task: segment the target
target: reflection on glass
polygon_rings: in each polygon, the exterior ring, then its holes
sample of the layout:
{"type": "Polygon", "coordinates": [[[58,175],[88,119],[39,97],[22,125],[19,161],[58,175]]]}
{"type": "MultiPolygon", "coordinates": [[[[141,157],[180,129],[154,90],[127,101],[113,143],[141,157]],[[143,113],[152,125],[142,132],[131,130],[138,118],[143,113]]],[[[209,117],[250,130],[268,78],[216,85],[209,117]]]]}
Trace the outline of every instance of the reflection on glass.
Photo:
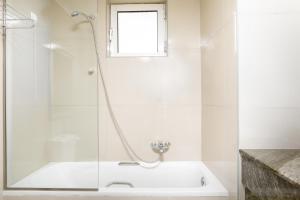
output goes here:
{"type": "Polygon", "coordinates": [[[42,0],[38,1],[29,0],[25,1],[7,0],[7,3],[17,11],[23,11],[22,16],[31,16],[34,12],[36,23],[34,27],[25,29],[20,26],[15,29],[7,29],[6,61],[6,145],[7,153],[6,158],[7,180],[6,184],[8,188],[41,189],[53,188],[74,189],[98,189],[98,147],[97,124],[97,74],[90,75],[88,71],[91,66],[96,66],[96,60],[90,36],[90,30],[88,26],[80,25],[80,21],[73,20],[63,7],[69,6],[60,4],[55,1],[42,0]]]}

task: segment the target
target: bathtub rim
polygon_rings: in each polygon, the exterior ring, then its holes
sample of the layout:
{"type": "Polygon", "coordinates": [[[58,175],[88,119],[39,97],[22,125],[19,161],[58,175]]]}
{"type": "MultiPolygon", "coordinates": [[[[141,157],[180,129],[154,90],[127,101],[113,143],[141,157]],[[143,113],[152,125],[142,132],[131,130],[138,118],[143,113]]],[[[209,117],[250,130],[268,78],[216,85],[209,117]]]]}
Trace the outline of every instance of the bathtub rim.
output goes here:
{"type": "Polygon", "coordinates": [[[112,190],[109,192],[99,191],[52,191],[54,190],[48,191],[39,191],[17,190],[3,190],[3,197],[17,197],[21,196],[32,197],[44,196],[57,197],[94,197],[227,197],[229,196],[227,192],[223,192],[211,194],[208,194],[197,191],[186,190],[178,192],[176,188],[165,191],[164,190],[157,192],[152,192],[156,189],[151,188],[145,189],[136,189],[133,191],[116,191],[112,190]]]}

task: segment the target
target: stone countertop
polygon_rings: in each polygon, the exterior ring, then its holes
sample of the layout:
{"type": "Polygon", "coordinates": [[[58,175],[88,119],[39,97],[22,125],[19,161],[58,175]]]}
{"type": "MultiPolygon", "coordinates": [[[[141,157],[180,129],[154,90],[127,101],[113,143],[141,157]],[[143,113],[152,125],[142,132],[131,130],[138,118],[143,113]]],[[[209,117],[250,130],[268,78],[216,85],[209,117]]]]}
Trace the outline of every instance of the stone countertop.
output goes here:
{"type": "Polygon", "coordinates": [[[270,149],[260,150],[256,150],[252,149],[250,150],[240,150],[241,155],[247,157],[255,162],[257,162],[263,165],[272,171],[279,176],[295,186],[300,188],[300,149],[294,149],[274,150],[270,149]]]}

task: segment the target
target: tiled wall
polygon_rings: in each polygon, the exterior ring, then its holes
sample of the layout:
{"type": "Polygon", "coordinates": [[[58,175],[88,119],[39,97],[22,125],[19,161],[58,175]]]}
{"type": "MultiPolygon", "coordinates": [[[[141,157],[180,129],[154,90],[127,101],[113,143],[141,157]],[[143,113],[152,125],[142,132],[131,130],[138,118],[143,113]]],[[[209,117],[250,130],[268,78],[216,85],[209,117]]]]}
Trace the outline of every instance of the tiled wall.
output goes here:
{"type": "MultiPolygon", "coordinates": [[[[52,136],[70,134],[80,138],[76,156],[78,160],[83,160],[96,158],[94,152],[97,147],[95,129],[97,123],[95,119],[96,94],[95,90],[97,85],[95,81],[96,76],[87,76],[90,68],[96,69],[95,56],[90,29],[86,24],[81,24],[76,28],[69,25],[82,21],[82,18],[71,19],[69,15],[72,10],[80,10],[96,15],[96,28],[98,39],[98,44],[101,54],[101,61],[113,107],[120,124],[133,147],[138,153],[147,159],[156,158],[150,147],[150,141],[161,139],[170,141],[173,145],[164,159],[169,160],[201,160],[201,73],[200,38],[200,5],[199,0],[182,1],[178,0],[169,0],[168,5],[169,57],[155,57],[109,58],[106,51],[107,39],[107,0],[91,0],[87,2],[58,0],[58,4],[61,8],[50,8],[49,13],[53,27],[51,31],[55,43],[64,48],[53,51],[52,94],[52,136]]],[[[112,124],[103,95],[103,88],[99,86],[100,95],[99,99],[100,105],[99,112],[100,160],[124,160],[128,159],[112,124]]]]}
{"type": "MultiPolygon", "coordinates": [[[[45,49],[42,45],[49,42],[49,35],[46,27],[41,17],[34,29],[13,29],[7,30],[7,43],[6,90],[6,98],[7,102],[6,106],[7,112],[6,118],[7,126],[7,170],[8,184],[11,184],[44,165],[47,161],[45,154],[45,148],[47,137],[50,131],[49,114],[49,64],[50,54],[49,50],[45,49]]],[[[7,2],[25,14],[30,16],[30,10],[39,16],[44,5],[42,2],[34,4],[30,9],[24,4],[12,0],[7,2]]]]}
{"type": "MultiPolygon", "coordinates": [[[[10,155],[11,163],[22,161],[26,162],[23,168],[11,168],[11,176],[16,174],[12,182],[29,173],[52,159],[49,155],[49,141],[62,139],[56,137],[63,135],[74,136],[79,139],[75,153],[75,158],[63,159],[58,161],[85,160],[95,160],[97,155],[96,115],[97,93],[96,76],[88,76],[88,70],[96,67],[95,58],[90,30],[87,24],[80,24],[81,18],[73,19],[68,16],[72,10],[79,9],[89,13],[97,15],[96,23],[103,66],[114,108],[127,137],[138,153],[149,159],[155,157],[150,149],[149,144],[152,140],[161,139],[169,140],[172,144],[171,149],[164,159],[169,160],[201,160],[201,67],[200,44],[200,5],[199,0],[190,0],[183,2],[179,0],[170,0],[168,5],[169,53],[168,57],[152,58],[106,58],[106,0],[97,1],[92,0],[84,4],[80,1],[72,2],[61,0],[49,3],[47,0],[25,4],[17,2],[22,11],[31,10],[34,4],[37,8],[39,19],[48,18],[45,35],[36,33],[36,37],[47,36],[49,40],[40,39],[32,49],[36,48],[38,54],[29,61],[36,62],[35,58],[48,60],[38,60],[40,74],[36,74],[37,82],[33,83],[34,77],[23,79],[25,74],[34,75],[24,68],[24,73],[11,73],[11,75],[21,76],[14,80],[24,83],[31,80],[29,88],[38,90],[37,96],[27,92],[21,93],[31,98],[35,97],[42,102],[43,112],[34,120],[27,116],[26,120],[19,121],[35,131],[25,131],[33,135],[22,134],[22,140],[15,136],[11,142],[10,147],[18,147],[16,157],[10,155]],[[20,151],[20,146],[29,147],[24,151],[20,151]],[[46,64],[43,68],[41,64],[46,64]],[[24,145],[27,141],[29,145],[24,145]]],[[[100,145],[100,160],[123,160],[128,159],[117,137],[108,115],[103,97],[103,91],[100,86],[100,107],[99,111],[100,145]]],[[[32,53],[26,45],[26,54],[32,53]]],[[[20,103],[26,103],[21,96],[20,103]]],[[[34,39],[28,40],[34,45],[34,39]]],[[[15,47],[19,52],[23,49],[15,47]]],[[[21,59],[11,59],[15,62],[21,59]]],[[[12,125],[11,127],[23,127],[12,125]]],[[[20,39],[23,43],[27,41],[20,39]]]]}
{"type": "Polygon", "coordinates": [[[202,124],[202,154],[203,160],[206,164],[218,177],[229,191],[232,199],[236,199],[237,179],[237,88],[237,67],[236,63],[237,59],[236,51],[235,24],[235,10],[236,4],[234,0],[201,0],[201,28],[202,50],[202,99],[203,103],[202,124]]]}
{"type": "MultiPolygon", "coordinates": [[[[97,26],[102,63],[114,109],[121,126],[124,130],[126,136],[133,147],[138,153],[147,159],[152,159],[156,157],[149,145],[151,141],[160,139],[170,141],[172,144],[170,151],[165,155],[165,160],[201,160],[201,67],[200,44],[200,0],[168,0],[168,18],[169,50],[168,57],[157,57],[141,58],[137,57],[127,58],[112,58],[106,57],[106,0],[99,0],[99,14],[97,20],[97,26]]],[[[126,160],[128,159],[112,124],[104,101],[102,88],[100,88],[100,160],[126,160]]]]}
{"type": "Polygon", "coordinates": [[[238,0],[239,54],[239,93],[240,109],[239,113],[240,129],[240,148],[300,148],[300,125],[299,121],[300,117],[300,67],[300,59],[299,55],[300,49],[300,1],[296,0],[287,1],[283,0],[238,0]]]}
{"type": "MultiPolygon", "coordinates": [[[[7,75],[8,88],[7,93],[7,129],[8,179],[11,184],[51,161],[97,160],[98,156],[97,125],[97,77],[88,75],[88,70],[95,67],[95,59],[89,27],[87,24],[78,24],[83,19],[71,19],[70,14],[73,9],[78,8],[84,11],[90,8],[68,3],[67,5],[76,6],[68,8],[64,7],[63,1],[51,1],[45,0],[37,2],[33,0],[26,3],[13,0],[8,0],[9,5],[13,6],[18,10],[30,16],[30,12],[34,12],[38,18],[38,23],[34,29],[20,29],[8,30],[7,75]],[[73,149],[72,143],[76,143],[73,149]]],[[[97,7],[97,1],[86,4],[93,8],[97,7]]]]}
{"type": "Polygon", "coordinates": [[[88,71],[92,69],[96,70],[96,59],[93,47],[92,37],[88,23],[81,23],[85,20],[81,17],[71,18],[70,15],[72,11],[77,10],[93,14],[97,14],[97,0],[79,1],[77,0],[73,1],[57,0],[59,1],[52,1],[48,6],[44,14],[50,21],[50,25],[51,43],[57,47],[52,49],[51,55],[51,135],[49,138],[49,161],[96,161],[98,157],[97,124],[97,78],[96,73],[93,75],[89,75],[88,71]],[[62,148],[57,151],[57,147],[62,148]]]}

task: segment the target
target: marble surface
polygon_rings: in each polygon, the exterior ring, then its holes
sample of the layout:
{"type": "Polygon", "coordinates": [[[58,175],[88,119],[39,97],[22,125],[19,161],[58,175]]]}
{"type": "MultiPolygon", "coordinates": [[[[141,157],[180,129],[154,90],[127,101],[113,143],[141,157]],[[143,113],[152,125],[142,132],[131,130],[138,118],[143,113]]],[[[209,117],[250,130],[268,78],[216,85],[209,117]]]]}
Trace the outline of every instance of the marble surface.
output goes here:
{"type": "Polygon", "coordinates": [[[293,149],[289,150],[286,149],[282,150],[241,150],[240,152],[245,155],[251,158],[257,162],[259,162],[269,168],[281,177],[291,183],[300,187],[300,149],[293,149]]]}
{"type": "Polygon", "coordinates": [[[252,200],[256,199],[263,200],[300,200],[300,150],[239,150],[242,158],[242,182],[244,186],[245,190],[245,195],[247,200],[252,200]]]}

